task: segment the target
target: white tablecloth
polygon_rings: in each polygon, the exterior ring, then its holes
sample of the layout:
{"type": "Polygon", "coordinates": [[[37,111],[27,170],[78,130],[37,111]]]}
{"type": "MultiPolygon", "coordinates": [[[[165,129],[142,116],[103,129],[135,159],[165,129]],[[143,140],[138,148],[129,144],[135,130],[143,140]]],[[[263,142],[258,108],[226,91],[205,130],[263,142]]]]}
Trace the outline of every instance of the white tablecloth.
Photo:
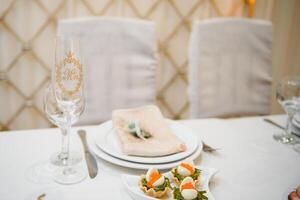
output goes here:
{"type": "MultiPolygon", "coordinates": [[[[229,119],[225,120],[213,119],[192,120],[178,121],[181,123],[193,129],[198,136],[207,143],[214,147],[218,147],[222,149],[216,153],[202,153],[200,157],[195,162],[203,166],[218,168],[220,170],[215,176],[211,183],[210,187],[213,194],[217,200],[241,200],[286,199],[287,193],[300,183],[300,154],[295,152],[290,146],[280,144],[273,140],[272,134],[282,130],[264,122],[260,116],[251,118],[229,119]]],[[[45,188],[56,188],[62,192],[63,196],[62,200],[131,199],[122,184],[120,174],[127,173],[139,175],[143,171],[122,168],[98,159],[99,173],[97,177],[92,180],[89,178],[78,184],[72,185],[61,185],[54,182],[39,184],[33,183],[27,180],[25,176],[26,169],[33,164],[39,161],[48,159],[51,154],[60,148],[60,133],[58,129],[45,129],[41,130],[36,130],[1,132],[0,137],[0,200],[23,200],[35,191],[41,191],[45,188]]],[[[76,133],[71,136],[71,149],[82,150],[82,147],[76,133]]],[[[285,116],[271,116],[271,118],[284,122],[285,116]]],[[[88,131],[94,127],[83,127],[88,131]]]]}

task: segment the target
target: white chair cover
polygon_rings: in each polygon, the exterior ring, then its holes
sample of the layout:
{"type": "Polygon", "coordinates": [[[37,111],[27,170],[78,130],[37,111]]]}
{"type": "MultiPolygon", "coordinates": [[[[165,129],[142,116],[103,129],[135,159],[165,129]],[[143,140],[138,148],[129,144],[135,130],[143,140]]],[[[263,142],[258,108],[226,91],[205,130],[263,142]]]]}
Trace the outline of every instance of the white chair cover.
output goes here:
{"type": "Polygon", "coordinates": [[[190,107],[191,117],[195,118],[214,117],[229,117],[247,115],[261,115],[270,113],[271,98],[272,64],[272,24],[266,21],[249,19],[222,19],[203,20],[194,23],[190,40],[189,59],[189,85],[190,107]]]}
{"type": "Polygon", "coordinates": [[[58,25],[58,35],[66,37],[79,37],[81,45],[85,76],[86,110],[80,120],[79,124],[93,124],[102,122],[111,118],[112,109],[127,108],[155,103],[156,88],[155,77],[157,62],[155,54],[156,50],[155,25],[151,22],[142,20],[118,18],[95,18],[88,18],[61,20],[58,25]]]}

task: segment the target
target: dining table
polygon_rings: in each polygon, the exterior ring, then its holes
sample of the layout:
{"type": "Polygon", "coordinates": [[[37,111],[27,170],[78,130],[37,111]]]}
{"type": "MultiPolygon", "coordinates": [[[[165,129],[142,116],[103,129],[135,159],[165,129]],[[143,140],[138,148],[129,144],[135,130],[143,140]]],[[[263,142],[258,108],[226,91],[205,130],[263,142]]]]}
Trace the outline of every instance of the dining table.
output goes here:
{"type": "MultiPolygon", "coordinates": [[[[201,152],[200,156],[194,160],[196,165],[219,169],[210,182],[210,190],[216,200],[279,200],[288,199],[288,193],[300,185],[300,153],[296,152],[291,145],[284,145],[274,140],[272,134],[284,131],[277,127],[265,122],[264,118],[271,119],[283,125],[286,123],[286,115],[261,116],[223,119],[214,118],[177,120],[177,122],[189,128],[198,137],[207,144],[218,149],[214,152],[201,152]]],[[[60,200],[98,200],[102,199],[121,200],[132,199],[122,181],[121,174],[142,175],[146,170],[131,169],[119,166],[103,160],[96,156],[98,167],[98,175],[93,179],[88,177],[80,183],[69,185],[63,185],[51,180],[43,183],[34,182],[27,177],[27,170],[36,163],[49,161],[50,155],[60,150],[61,134],[58,128],[48,128],[46,129],[16,130],[0,132],[0,200],[29,200],[34,194],[38,194],[51,188],[60,193],[60,200]]],[[[70,137],[70,149],[83,153],[83,148],[76,131],[84,128],[89,138],[89,131],[97,129],[98,125],[73,127],[70,137]]],[[[81,165],[87,170],[84,160],[81,165]]]]}

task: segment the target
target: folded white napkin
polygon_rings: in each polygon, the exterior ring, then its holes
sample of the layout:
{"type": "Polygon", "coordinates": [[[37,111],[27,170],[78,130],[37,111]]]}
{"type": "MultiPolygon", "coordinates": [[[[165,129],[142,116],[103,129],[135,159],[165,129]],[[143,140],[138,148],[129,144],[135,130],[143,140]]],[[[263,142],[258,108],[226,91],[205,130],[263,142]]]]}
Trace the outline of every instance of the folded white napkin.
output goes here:
{"type": "Polygon", "coordinates": [[[150,106],[136,107],[138,108],[115,110],[112,114],[112,119],[114,128],[118,134],[122,149],[123,152],[128,155],[143,156],[162,156],[176,153],[181,152],[186,150],[186,146],[177,136],[173,134],[171,130],[157,106],[149,105],[150,106]],[[128,125],[131,123],[138,121],[140,129],[150,134],[152,136],[147,139],[143,139],[136,137],[129,133],[128,125]]]}

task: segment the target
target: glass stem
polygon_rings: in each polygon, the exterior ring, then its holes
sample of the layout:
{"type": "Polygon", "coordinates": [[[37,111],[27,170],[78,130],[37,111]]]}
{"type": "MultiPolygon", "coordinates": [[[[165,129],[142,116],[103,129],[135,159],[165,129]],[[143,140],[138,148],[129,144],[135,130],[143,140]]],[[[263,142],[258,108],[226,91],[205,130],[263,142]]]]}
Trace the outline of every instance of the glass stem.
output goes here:
{"type": "Polygon", "coordinates": [[[69,138],[70,132],[71,130],[69,125],[67,125],[61,128],[62,132],[62,141],[61,152],[59,156],[60,156],[60,159],[62,159],[64,165],[67,165],[67,163],[69,156],[69,138]]]}
{"type": "Polygon", "coordinates": [[[291,134],[292,123],[293,115],[292,114],[288,114],[287,123],[286,122],[286,127],[285,131],[287,135],[291,134]]]}
{"type": "Polygon", "coordinates": [[[285,143],[293,144],[294,140],[291,134],[292,134],[292,121],[295,113],[291,114],[288,114],[287,124],[286,126],[285,135],[285,139],[283,140],[287,141],[285,143]]]}
{"type": "Polygon", "coordinates": [[[62,130],[63,130],[62,145],[62,155],[64,156],[63,161],[63,163],[65,167],[63,171],[63,174],[66,176],[75,174],[77,172],[71,167],[68,162],[69,156],[69,144],[71,129],[71,117],[67,111],[65,114],[65,115],[67,119],[67,123],[65,125],[62,130]]]}
{"type": "Polygon", "coordinates": [[[71,129],[70,116],[68,112],[66,112],[64,113],[67,119],[67,120],[66,124],[62,127],[62,146],[60,158],[62,159],[63,163],[63,165],[67,166],[69,157],[69,139],[71,131],[71,129]]]}

